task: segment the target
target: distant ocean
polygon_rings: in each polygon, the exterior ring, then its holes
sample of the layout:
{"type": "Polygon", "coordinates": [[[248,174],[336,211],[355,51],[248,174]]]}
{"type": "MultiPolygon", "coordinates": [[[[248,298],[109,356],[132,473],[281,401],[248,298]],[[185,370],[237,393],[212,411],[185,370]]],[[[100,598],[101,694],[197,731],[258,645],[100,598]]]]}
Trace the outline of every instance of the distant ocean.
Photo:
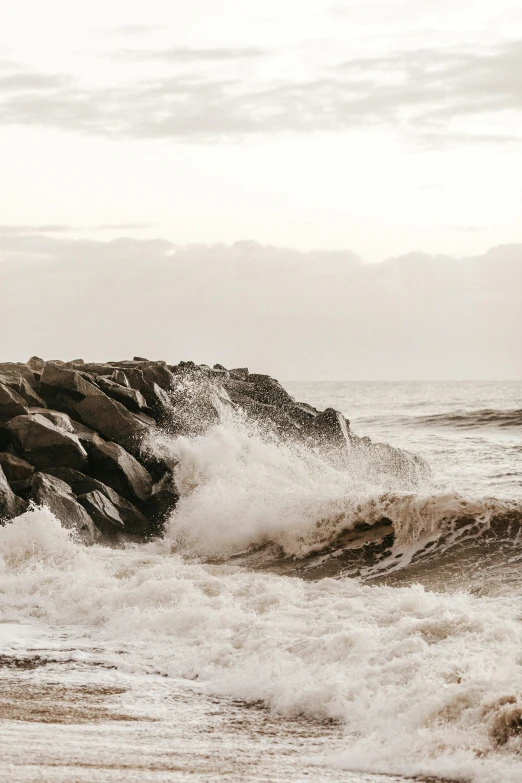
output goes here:
{"type": "Polygon", "coordinates": [[[173,439],[168,445],[181,498],[163,540],[121,549],[76,544],[46,509],[31,510],[0,530],[0,779],[16,783],[88,783],[190,781],[348,781],[352,783],[390,783],[405,779],[521,783],[522,773],[522,382],[458,382],[348,383],[285,383],[296,399],[344,412],[354,433],[420,454],[432,468],[433,478],[420,487],[397,486],[392,475],[356,471],[348,459],[342,467],[302,448],[263,437],[230,414],[202,437],[173,439]],[[366,543],[362,560],[358,555],[362,538],[366,543]]]}

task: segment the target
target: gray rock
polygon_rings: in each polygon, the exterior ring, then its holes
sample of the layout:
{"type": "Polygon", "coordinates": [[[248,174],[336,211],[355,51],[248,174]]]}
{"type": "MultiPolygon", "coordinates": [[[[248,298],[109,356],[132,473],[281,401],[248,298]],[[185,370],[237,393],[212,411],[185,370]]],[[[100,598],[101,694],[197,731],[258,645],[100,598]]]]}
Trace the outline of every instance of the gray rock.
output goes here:
{"type": "Polygon", "coordinates": [[[108,498],[105,494],[95,489],[94,491],[78,496],[77,500],[85,509],[100,531],[106,535],[113,535],[124,530],[124,523],[119,514],[117,509],[108,498]]]}
{"type": "Polygon", "coordinates": [[[6,477],[10,484],[15,481],[25,481],[31,478],[35,470],[33,466],[26,461],[15,455],[7,452],[0,452],[0,466],[3,470],[6,477]]]}
{"type": "Polygon", "coordinates": [[[129,387],[128,380],[124,374],[119,371],[128,383],[123,385],[108,378],[103,377],[99,377],[97,382],[99,386],[107,395],[121,403],[129,410],[135,412],[140,412],[147,409],[147,403],[140,391],[129,387]]]}
{"type": "Polygon", "coordinates": [[[92,544],[99,540],[100,533],[87,512],[75,499],[68,485],[53,476],[40,472],[35,475],[33,483],[33,498],[36,503],[47,507],[59,520],[65,528],[75,530],[78,536],[84,543],[92,544]]]}
{"type": "Polygon", "coordinates": [[[72,425],[70,417],[66,413],[46,408],[30,407],[27,412],[32,415],[38,414],[49,420],[53,424],[60,429],[70,433],[74,433],[74,429],[72,425]]]}
{"type": "Polygon", "coordinates": [[[249,372],[248,368],[235,368],[228,371],[231,379],[242,381],[247,381],[249,376],[249,372]]]}
{"type": "Polygon", "coordinates": [[[71,402],[70,406],[76,414],[75,418],[79,418],[81,422],[100,433],[106,439],[116,443],[133,453],[139,453],[141,445],[149,431],[149,427],[128,410],[120,403],[108,397],[102,392],[98,395],[88,396],[81,400],[71,402]]]}
{"type": "Polygon", "coordinates": [[[52,474],[68,484],[76,496],[84,495],[93,492],[98,491],[105,495],[116,508],[124,524],[124,532],[135,534],[146,535],[150,532],[151,526],[146,516],[134,505],[117,493],[113,488],[98,480],[74,470],[66,468],[56,468],[51,471],[52,474]]]}
{"type": "Polygon", "coordinates": [[[89,465],[95,478],[113,488],[118,494],[131,501],[144,501],[149,498],[152,490],[152,481],[149,473],[140,463],[119,444],[112,442],[107,442],[99,437],[83,441],[89,455],[89,465]]]}
{"type": "Polygon", "coordinates": [[[64,391],[69,395],[77,399],[81,399],[92,396],[102,396],[103,392],[87,379],[79,371],[60,366],[55,363],[47,362],[43,370],[40,381],[40,391],[43,397],[52,403],[57,394],[64,391]]]}
{"type": "Polygon", "coordinates": [[[332,408],[327,408],[326,410],[318,414],[312,421],[309,432],[313,434],[313,439],[323,445],[333,445],[342,448],[350,449],[351,445],[349,430],[349,423],[340,412],[332,408]]]}
{"type": "Polygon", "coordinates": [[[13,389],[1,383],[0,384],[0,421],[7,421],[19,415],[23,415],[27,413],[28,407],[27,402],[13,389]]]}
{"type": "Polygon", "coordinates": [[[43,371],[45,365],[45,361],[39,357],[33,356],[26,363],[26,365],[31,371],[38,381],[43,371]]]}
{"type": "Polygon", "coordinates": [[[9,484],[5,474],[0,465],[0,520],[10,520],[23,513],[27,508],[27,503],[15,494],[9,484]]]}
{"type": "Polygon", "coordinates": [[[14,443],[20,454],[39,469],[44,469],[49,466],[62,466],[80,469],[87,463],[87,453],[76,436],[60,429],[51,423],[47,418],[37,415],[21,415],[11,420],[7,425],[12,434],[14,443]]]}
{"type": "Polygon", "coordinates": [[[179,496],[174,486],[170,476],[165,476],[163,480],[156,485],[151,496],[142,506],[144,512],[152,524],[152,528],[153,532],[158,532],[177,505],[179,496]]]}
{"type": "Polygon", "coordinates": [[[21,383],[21,379],[25,380],[34,390],[36,387],[36,380],[32,372],[26,364],[6,362],[0,364],[0,381],[18,390],[17,387],[22,385],[21,383]]]}
{"type": "Polygon", "coordinates": [[[127,377],[124,371],[117,369],[112,374],[108,379],[111,380],[118,384],[119,384],[130,389],[130,385],[127,377]]]}
{"type": "Polygon", "coordinates": [[[249,374],[248,381],[253,384],[254,389],[250,396],[262,403],[281,406],[292,406],[295,402],[293,398],[282,386],[277,380],[265,375],[253,374],[249,374]]]}

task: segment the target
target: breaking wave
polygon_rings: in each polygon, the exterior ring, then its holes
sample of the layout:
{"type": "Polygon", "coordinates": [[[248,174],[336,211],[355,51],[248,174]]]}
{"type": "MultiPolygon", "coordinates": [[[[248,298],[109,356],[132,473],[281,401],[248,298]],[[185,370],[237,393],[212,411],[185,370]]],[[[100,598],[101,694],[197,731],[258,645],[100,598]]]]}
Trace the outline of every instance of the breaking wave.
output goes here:
{"type": "Polygon", "coordinates": [[[436,554],[446,557],[449,551],[482,545],[489,550],[508,541],[517,548],[522,520],[522,504],[515,500],[470,496],[436,485],[428,478],[421,479],[402,465],[376,463],[375,452],[361,449],[334,459],[302,445],[268,436],[246,420],[228,411],[219,423],[200,436],[163,439],[155,447],[171,460],[180,500],[166,527],[164,547],[187,556],[224,563],[231,558],[237,563],[315,577],[347,574],[372,578],[409,569],[421,559],[437,570],[436,554]]]}

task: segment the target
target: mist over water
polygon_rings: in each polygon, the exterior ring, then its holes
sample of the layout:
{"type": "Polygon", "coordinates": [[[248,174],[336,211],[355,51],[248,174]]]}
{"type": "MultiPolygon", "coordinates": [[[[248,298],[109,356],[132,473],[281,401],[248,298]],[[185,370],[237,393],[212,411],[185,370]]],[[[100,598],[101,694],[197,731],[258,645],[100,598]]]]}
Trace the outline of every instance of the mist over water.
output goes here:
{"type": "MultiPolygon", "coordinates": [[[[188,692],[264,705],[281,725],[280,747],[290,735],[287,719],[308,720],[310,741],[323,721],[335,721],[313,752],[318,777],[339,767],[352,771],[354,781],[367,780],[362,773],[429,775],[488,783],[519,781],[522,775],[521,736],[522,694],[519,537],[522,503],[520,430],[506,412],[520,410],[522,384],[287,384],[292,394],[322,407],[329,403],[351,416],[353,431],[420,453],[433,467],[433,479],[411,484],[362,462],[337,461],[266,436],[233,415],[226,415],[205,434],[158,441],[157,448],[170,454],[181,499],[162,540],[120,550],[78,545],[46,509],[31,510],[0,530],[0,617],[18,623],[1,637],[2,654],[28,660],[37,653],[61,683],[93,682],[100,676],[124,687],[123,705],[147,724],[159,758],[176,694],[188,692]],[[356,568],[347,557],[359,536],[372,536],[383,525],[390,527],[388,548],[356,568]],[[476,411],[498,411],[498,421],[482,422],[476,411]],[[468,417],[469,426],[454,426],[455,415],[468,417]],[[322,567],[330,576],[318,579],[322,567]]],[[[33,672],[33,680],[47,682],[44,665],[33,672]]],[[[151,769],[141,772],[144,780],[160,780],[151,769]]],[[[3,720],[0,730],[6,736],[11,723],[3,720]]],[[[100,772],[97,781],[113,779],[100,772]]]]}

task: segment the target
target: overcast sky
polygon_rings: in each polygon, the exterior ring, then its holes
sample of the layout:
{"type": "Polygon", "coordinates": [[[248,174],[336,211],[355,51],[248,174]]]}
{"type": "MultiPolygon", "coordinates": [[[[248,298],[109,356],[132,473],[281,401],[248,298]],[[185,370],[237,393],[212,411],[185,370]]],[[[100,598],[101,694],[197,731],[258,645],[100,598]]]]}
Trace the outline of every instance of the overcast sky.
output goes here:
{"type": "Polygon", "coordinates": [[[27,358],[24,354],[105,356],[139,353],[260,365],[284,378],[522,377],[521,338],[522,197],[522,5],[519,0],[207,0],[92,1],[81,4],[63,0],[7,0],[0,4],[0,255],[2,358],[27,358]],[[7,340],[8,317],[17,324],[7,340]]]}

